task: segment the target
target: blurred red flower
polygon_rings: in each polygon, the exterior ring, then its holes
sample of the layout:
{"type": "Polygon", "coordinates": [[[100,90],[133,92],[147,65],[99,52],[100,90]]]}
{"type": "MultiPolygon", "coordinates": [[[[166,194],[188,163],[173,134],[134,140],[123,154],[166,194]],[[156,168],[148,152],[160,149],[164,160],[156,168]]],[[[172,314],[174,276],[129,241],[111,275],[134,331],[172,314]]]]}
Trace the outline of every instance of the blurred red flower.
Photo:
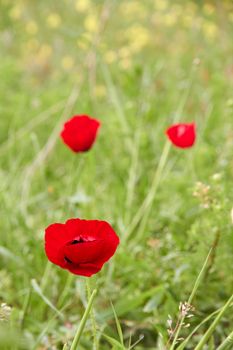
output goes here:
{"type": "Polygon", "coordinates": [[[184,124],[180,123],[181,124],[175,124],[171,126],[166,130],[166,134],[171,142],[172,142],[172,144],[179,148],[188,148],[193,146],[195,142],[196,138],[196,127],[195,123],[188,123],[184,124]]]}
{"type": "Polygon", "coordinates": [[[113,256],[119,243],[119,238],[111,226],[107,222],[98,220],[69,219],[65,224],[57,223],[52,224],[45,229],[45,251],[47,256],[50,261],[64,269],[68,270],[72,273],[78,275],[87,276],[89,277],[101,270],[102,266],[113,256]]]}
{"type": "Polygon", "coordinates": [[[75,152],[84,152],[89,150],[92,146],[95,141],[99,127],[100,127],[100,122],[97,120],[86,115],[75,115],[65,123],[63,129],[60,134],[63,141],[69,148],[75,152]]]}

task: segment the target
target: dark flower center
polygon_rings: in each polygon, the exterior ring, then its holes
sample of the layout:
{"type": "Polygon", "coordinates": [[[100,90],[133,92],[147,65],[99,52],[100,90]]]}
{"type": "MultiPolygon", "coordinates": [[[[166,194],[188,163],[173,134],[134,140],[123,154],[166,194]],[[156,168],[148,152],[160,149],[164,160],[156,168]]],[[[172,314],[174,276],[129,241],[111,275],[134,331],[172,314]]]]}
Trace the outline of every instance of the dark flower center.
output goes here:
{"type": "Polygon", "coordinates": [[[82,243],[83,243],[87,242],[81,237],[78,239],[73,240],[70,244],[71,245],[82,243]]]}
{"type": "MultiPolygon", "coordinates": [[[[81,237],[77,238],[79,239],[74,239],[74,240],[68,243],[68,245],[82,244],[88,242],[88,240],[86,240],[81,237]]],[[[64,260],[68,263],[73,264],[73,261],[71,260],[66,256],[64,256],[64,260]]]]}

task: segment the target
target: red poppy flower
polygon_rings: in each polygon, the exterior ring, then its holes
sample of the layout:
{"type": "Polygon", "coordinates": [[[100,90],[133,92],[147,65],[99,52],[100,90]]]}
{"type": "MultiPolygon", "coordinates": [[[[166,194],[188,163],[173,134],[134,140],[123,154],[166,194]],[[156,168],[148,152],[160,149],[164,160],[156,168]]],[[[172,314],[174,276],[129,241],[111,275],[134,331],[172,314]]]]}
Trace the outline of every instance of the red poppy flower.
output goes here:
{"type": "Polygon", "coordinates": [[[71,149],[75,152],[84,152],[89,150],[92,146],[95,141],[100,124],[98,120],[92,118],[86,115],[76,115],[66,122],[60,135],[64,143],[71,149]]]}
{"type": "Polygon", "coordinates": [[[69,219],[65,224],[57,223],[52,224],[45,229],[45,251],[48,258],[51,262],[77,275],[87,276],[89,277],[101,270],[103,264],[109,260],[114,254],[119,243],[119,238],[112,228],[107,222],[98,220],[69,219]]]}
{"type": "Polygon", "coordinates": [[[196,138],[196,128],[195,123],[189,123],[191,124],[186,123],[188,124],[176,124],[171,126],[166,130],[166,134],[170,140],[176,147],[183,148],[188,148],[193,146],[195,142],[196,138]]]}

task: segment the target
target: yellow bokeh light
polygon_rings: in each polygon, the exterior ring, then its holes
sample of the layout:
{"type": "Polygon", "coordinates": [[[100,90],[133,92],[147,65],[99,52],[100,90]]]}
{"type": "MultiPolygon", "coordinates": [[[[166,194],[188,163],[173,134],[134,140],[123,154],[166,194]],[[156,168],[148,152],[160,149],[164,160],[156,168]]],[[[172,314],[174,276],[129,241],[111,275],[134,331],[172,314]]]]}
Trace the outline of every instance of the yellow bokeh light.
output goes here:
{"type": "Polygon", "coordinates": [[[63,57],[61,62],[62,66],[65,70],[69,70],[73,68],[74,64],[74,59],[70,56],[66,55],[68,56],[65,56],[63,57]]]}
{"type": "Polygon", "coordinates": [[[169,27],[174,25],[175,23],[176,25],[177,19],[177,14],[174,12],[168,12],[170,13],[166,13],[164,16],[163,21],[165,25],[169,27]]]}
{"type": "Polygon", "coordinates": [[[90,0],[77,0],[75,4],[75,8],[77,11],[82,13],[88,11],[86,10],[90,9],[91,5],[90,0]]]}
{"type": "Polygon", "coordinates": [[[107,51],[104,56],[104,60],[105,58],[106,63],[110,64],[114,62],[116,60],[117,56],[115,52],[113,51],[107,51]]]}
{"type": "Polygon", "coordinates": [[[87,31],[92,33],[97,31],[98,27],[98,22],[97,17],[93,14],[91,14],[87,16],[84,21],[84,27],[87,31]]]}
{"type": "Polygon", "coordinates": [[[25,28],[27,33],[31,35],[33,35],[37,34],[38,30],[38,27],[36,22],[32,20],[26,23],[26,27],[25,28]]]}
{"type": "Polygon", "coordinates": [[[168,5],[166,0],[156,0],[155,5],[158,10],[163,11],[167,9],[168,5]]]}
{"type": "Polygon", "coordinates": [[[136,16],[139,19],[144,19],[147,13],[147,9],[145,5],[142,3],[137,1],[129,2],[125,2],[125,1],[121,3],[119,7],[119,10],[123,16],[127,16],[128,19],[135,19],[136,16]]]}
{"type": "Polygon", "coordinates": [[[18,4],[17,4],[10,10],[9,15],[10,17],[15,20],[20,18],[22,14],[22,9],[23,11],[22,5],[18,4]]]}
{"type": "Polygon", "coordinates": [[[96,97],[100,97],[98,98],[105,97],[107,94],[106,87],[103,85],[96,85],[94,89],[94,93],[96,97]]]}
{"type": "Polygon", "coordinates": [[[131,55],[131,51],[129,47],[127,46],[128,47],[123,47],[119,49],[118,53],[119,57],[124,58],[125,58],[131,55]]]}
{"type": "Polygon", "coordinates": [[[48,26],[52,28],[56,28],[60,26],[59,25],[61,24],[61,16],[60,18],[59,14],[55,13],[51,13],[47,18],[47,22],[48,26]]]}
{"type": "Polygon", "coordinates": [[[203,31],[205,35],[208,39],[215,39],[217,37],[218,33],[218,28],[214,23],[210,22],[203,22],[203,27],[202,25],[203,31]]]}
{"type": "Polygon", "coordinates": [[[130,42],[130,47],[132,51],[133,52],[137,52],[139,51],[149,43],[150,37],[148,30],[144,27],[139,25],[134,25],[127,30],[126,35],[126,36],[130,42]]]}

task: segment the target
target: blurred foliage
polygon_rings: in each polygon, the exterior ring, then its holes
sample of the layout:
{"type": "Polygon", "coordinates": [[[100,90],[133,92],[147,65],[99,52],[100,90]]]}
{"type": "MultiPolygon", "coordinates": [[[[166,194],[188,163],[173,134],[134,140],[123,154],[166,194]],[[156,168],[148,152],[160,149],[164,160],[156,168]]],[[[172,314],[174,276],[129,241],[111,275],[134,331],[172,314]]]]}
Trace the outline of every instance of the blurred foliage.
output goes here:
{"type": "MultiPolygon", "coordinates": [[[[95,307],[98,329],[113,338],[118,339],[114,316],[110,303],[112,299],[127,344],[132,336],[132,343],[145,334],[136,349],[152,349],[167,341],[167,319],[169,314],[175,319],[180,301],[186,301],[210,247],[216,245],[206,276],[195,300],[196,313],[191,323],[191,329],[207,315],[223,304],[232,292],[233,278],[232,270],[233,246],[232,223],[230,213],[233,203],[232,179],[233,175],[232,119],[233,107],[233,6],[232,1],[125,0],[117,1],[66,0],[54,1],[2,0],[0,6],[1,15],[0,30],[0,87],[2,94],[0,109],[0,197],[1,218],[0,225],[0,301],[12,306],[11,326],[13,333],[20,334],[26,339],[23,349],[62,349],[62,344],[72,339],[85,304],[83,280],[48,264],[43,249],[43,230],[51,222],[61,222],[70,217],[99,218],[109,220],[115,227],[121,238],[122,243],[115,257],[91,283],[99,285],[99,295],[95,307]],[[151,190],[151,185],[165,142],[164,129],[178,117],[184,121],[196,121],[198,128],[198,139],[195,148],[185,151],[171,149],[143,236],[139,240],[137,227],[127,242],[124,236],[145,197],[151,190]],[[62,122],[73,114],[84,112],[102,120],[102,129],[95,147],[87,154],[74,156],[60,141],[58,137],[62,122]],[[64,314],[64,319],[59,317],[31,287],[32,278],[44,286],[42,293],[64,314]]],[[[232,314],[227,314],[212,341],[217,345],[231,329],[233,319],[232,314]]],[[[91,349],[92,338],[89,324],[82,343],[83,349],[91,349]]],[[[111,349],[107,338],[101,337],[100,350],[111,349]]],[[[187,349],[193,349],[204,329],[194,337],[187,349]]],[[[1,342],[5,341],[5,331],[0,331],[1,342]]],[[[14,343],[17,336],[8,336],[14,343]]]]}

